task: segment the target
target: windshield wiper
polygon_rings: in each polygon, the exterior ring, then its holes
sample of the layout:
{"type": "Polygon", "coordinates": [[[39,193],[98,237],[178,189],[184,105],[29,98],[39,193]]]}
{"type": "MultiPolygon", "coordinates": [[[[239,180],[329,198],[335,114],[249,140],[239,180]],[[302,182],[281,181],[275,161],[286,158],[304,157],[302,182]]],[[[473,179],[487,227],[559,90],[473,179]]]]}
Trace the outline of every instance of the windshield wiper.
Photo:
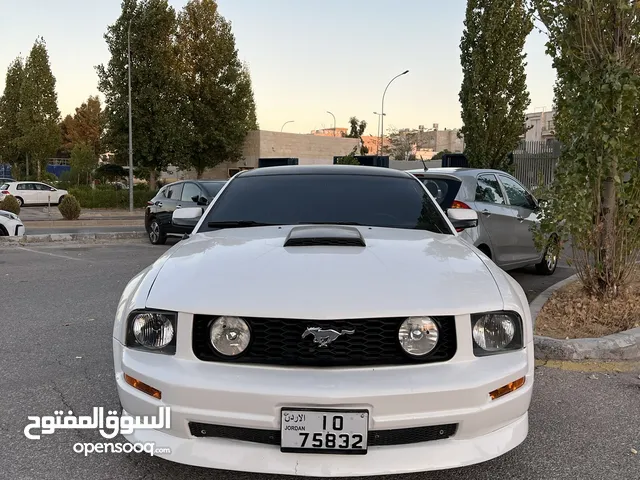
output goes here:
{"type": "Polygon", "coordinates": [[[251,227],[274,226],[278,226],[279,224],[266,223],[247,220],[242,220],[238,221],[214,221],[208,222],[208,228],[236,228],[251,227]]]}

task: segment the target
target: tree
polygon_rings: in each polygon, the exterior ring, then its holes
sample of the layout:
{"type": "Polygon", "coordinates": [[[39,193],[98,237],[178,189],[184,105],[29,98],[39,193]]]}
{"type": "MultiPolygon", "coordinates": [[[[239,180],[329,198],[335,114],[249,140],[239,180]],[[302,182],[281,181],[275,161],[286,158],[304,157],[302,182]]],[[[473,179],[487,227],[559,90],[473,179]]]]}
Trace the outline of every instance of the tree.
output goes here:
{"type": "Polygon", "coordinates": [[[362,137],[365,131],[368,123],[364,120],[360,121],[355,116],[350,118],[349,122],[350,126],[349,132],[345,134],[343,131],[343,136],[349,138],[358,138],[360,141],[360,154],[365,156],[368,152],[368,148],[364,144],[362,137]]]}
{"type": "Polygon", "coordinates": [[[625,0],[592,0],[585,2],[570,0],[533,0],[536,10],[548,33],[547,51],[557,72],[555,89],[556,115],[555,119],[556,135],[564,146],[553,183],[541,196],[545,197],[541,226],[537,233],[538,246],[542,246],[545,236],[557,233],[562,240],[571,239],[574,261],[581,281],[588,292],[604,300],[623,295],[628,277],[636,267],[640,249],[640,137],[636,134],[640,129],[640,12],[636,2],[625,0]]]}
{"type": "Polygon", "coordinates": [[[127,171],[121,166],[116,164],[108,164],[106,163],[99,166],[95,171],[95,176],[103,180],[114,181],[122,179],[128,175],[127,171]]]}
{"type": "Polygon", "coordinates": [[[507,170],[507,154],[515,148],[522,133],[525,111],[531,102],[526,88],[525,57],[523,51],[526,39],[533,25],[523,0],[468,0],[464,30],[461,42],[461,61],[463,72],[463,80],[459,96],[461,102],[463,126],[460,133],[465,140],[465,154],[472,166],[502,169],[507,170]]]}
{"type": "Polygon", "coordinates": [[[131,61],[133,158],[136,166],[145,167],[150,170],[150,187],[154,190],[157,176],[170,164],[182,159],[184,131],[179,109],[182,93],[175,46],[176,16],[174,9],[168,5],[167,0],[123,0],[121,14],[114,24],[108,27],[105,38],[111,57],[107,65],[98,65],[99,89],[106,98],[104,142],[114,152],[117,164],[128,163],[128,76],[127,72],[128,58],[128,28],[131,24],[131,61]]]}
{"type": "Polygon", "coordinates": [[[409,160],[415,160],[415,155],[414,151],[416,144],[413,138],[404,131],[393,130],[389,135],[389,139],[390,145],[384,145],[384,152],[392,156],[396,160],[400,160],[404,161],[409,160]]]}
{"type": "Polygon", "coordinates": [[[20,110],[20,92],[22,84],[24,71],[24,64],[22,58],[18,57],[8,66],[4,92],[0,100],[0,163],[8,163],[13,164],[14,168],[17,167],[21,159],[18,139],[20,138],[21,134],[18,124],[18,113],[20,110]]]}
{"type": "Polygon", "coordinates": [[[357,146],[358,145],[356,145],[349,154],[346,155],[337,159],[336,164],[345,165],[361,165],[360,161],[356,158],[357,146]]]}
{"type": "MultiPolygon", "coordinates": [[[[57,104],[57,95],[55,89],[56,82],[51,70],[45,42],[43,38],[38,38],[32,48],[25,64],[20,92],[20,109],[17,115],[17,123],[20,135],[16,142],[28,157],[25,161],[35,163],[38,179],[42,174],[46,169],[46,159],[55,153],[60,145],[60,131],[58,125],[60,114],[57,104]]],[[[29,173],[29,162],[26,166],[27,174],[29,173]]]]}
{"type": "Polygon", "coordinates": [[[71,166],[72,178],[77,178],[79,183],[89,183],[90,176],[97,164],[97,158],[95,155],[93,147],[89,144],[81,143],[76,143],[71,152],[70,161],[71,166]]]}
{"type": "Polygon", "coordinates": [[[184,87],[184,98],[182,107],[183,121],[187,129],[186,139],[187,147],[185,153],[189,165],[195,169],[199,179],[206,168],[211,168],[224,161],[237,161],[242,158],[242,149],[248,131],[257,129],[257,123],[254,98],[248,67],[240,62],[231,25],[220,13],[215,0],[190,0],[178,16],[177,47],[180,70],[184,87]]]}
{"type": "Polygon", "coordinates": [[[81,106],[76,108],[74,117],[67,115],[60,125],[62,135],[63,151],[70,153],[78,143],[90,146],[96,160],[101,153],[102,120],[102,110],[100,101],[97,96],[90,96],[87,101],[82,103],[81,106]]]}

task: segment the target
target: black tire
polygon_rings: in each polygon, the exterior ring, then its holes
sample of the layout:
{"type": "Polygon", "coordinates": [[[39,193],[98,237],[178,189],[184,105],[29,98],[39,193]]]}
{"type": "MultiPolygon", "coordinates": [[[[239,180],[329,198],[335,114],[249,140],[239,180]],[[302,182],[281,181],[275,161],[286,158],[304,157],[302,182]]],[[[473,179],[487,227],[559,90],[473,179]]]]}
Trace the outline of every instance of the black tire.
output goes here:
{"type": "Polygon", "coordinates": [[[22,198],[20,197],[15,197],[20,207],[23,207],[24,206],[24,202],[22,198]]]}
{"type": "Polygon", "coordinates": [[[550,249],[555,249],[558,239],[554,234],[549,240],[547,245],[541,262],[535,265],[536,270],[538,274],[543,275],[549,276],[554,274],[557,268],[558,260],[558,256],[559,252],[551,252],[550,249]]]}
{"type": "Polygon", "coordinates": [[[60,205],[65,197],[64,195],[60,197],[58,201],[57,205],[60,205]]]}
{"type": "Polygon", "coordinates": [[[155,218],[150,221],[148,232],[148,236],[151,244],[156,245],[161,245],[165,244],[167,237],[161,226],[155,218]]]}
{"type": "Polygon", "coordinates": [[[9,236],[8,232],[3,225],[0,225],[0,236],[9,236]]]}

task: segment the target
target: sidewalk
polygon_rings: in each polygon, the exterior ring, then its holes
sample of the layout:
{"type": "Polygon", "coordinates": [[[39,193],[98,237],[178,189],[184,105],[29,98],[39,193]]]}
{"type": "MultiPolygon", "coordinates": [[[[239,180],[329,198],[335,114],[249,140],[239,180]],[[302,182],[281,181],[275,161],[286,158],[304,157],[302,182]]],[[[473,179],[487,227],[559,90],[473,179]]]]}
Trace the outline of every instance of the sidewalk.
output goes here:
{"type": "MultiPolygon", "coordinates": [[[[120,221],[138,221],[144,223],[144,217],[145,209],[141,208],[130,212],[124,209],[82,209],[80,219],[72,222],[83,222],[88,221],[92,222],[101,221],[105,221],[110,222],[115,220],[120,221]]],[[[19,216],[25,225],[35,223],[46,222],[47,226],[53,222],[57,226],[63,226],[60,222],[67,222],[62,216],[56,206],[52,206],[50,210],[46,207],[22,207],[19,216]]],[[[117,225],[127,225],[125,223],[117,225]]],[[[132,225],[137,225],[137,222],[132,225]]]]}

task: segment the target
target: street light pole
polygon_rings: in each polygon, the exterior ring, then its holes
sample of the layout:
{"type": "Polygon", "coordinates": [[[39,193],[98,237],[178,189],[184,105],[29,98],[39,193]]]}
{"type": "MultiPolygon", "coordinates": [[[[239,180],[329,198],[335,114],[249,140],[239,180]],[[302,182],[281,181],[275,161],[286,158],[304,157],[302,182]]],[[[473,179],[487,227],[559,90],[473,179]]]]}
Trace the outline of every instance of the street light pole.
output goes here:
{"type": "Polygon", "coordinates": [[[289,123],[293,123],[295,121],[293,120],[289,121],[288,121],[283,124],[281,128],[281,132],[283,131],[284,127],[285,126],[289,123]]]}
{"type": "Polygon", "coordinates": [[[333,126],[333,135],[335,138],[336,134],[336,120],[335,116],[332,112],[328,111],[326,112],[328,113],[332,116],[334,121],[333,126]]]}
{"type": "MultiPolygon", "coordinates": [[[[376,136],[380,137],[380,117],[385,114],[381,114],[377,112],[373,112],[374,114],[378,116],[378,122],[376,136]]],[[[378,155],[380,155],[380,151],[379,150],[380,146],[380,142],[378,140],[377,144],[376,153],[378,155]]]]}
{"type": "Polygon", "coordinates": [[[387,89],[392,82],[399,77],[406,74],[410,71],[406,70],[399,74],[390,80],[385,89],[383,93],[382,99],[381,120],[381,124],[380,151],[380,155],[384,154],[383,153],[384,131],[384,101],[387,89]]]}
{"type": "Polygon", "coordinates": [[[134,207],[133,184],[133,159],[132,136],[132,110],[131,87],[131,49],[130,45],[131,27],[131,20],[130,18],[128,26],[128,98],[129,96],[128,104],[129,138],[129,211],[133,212],[134,207]]]}

